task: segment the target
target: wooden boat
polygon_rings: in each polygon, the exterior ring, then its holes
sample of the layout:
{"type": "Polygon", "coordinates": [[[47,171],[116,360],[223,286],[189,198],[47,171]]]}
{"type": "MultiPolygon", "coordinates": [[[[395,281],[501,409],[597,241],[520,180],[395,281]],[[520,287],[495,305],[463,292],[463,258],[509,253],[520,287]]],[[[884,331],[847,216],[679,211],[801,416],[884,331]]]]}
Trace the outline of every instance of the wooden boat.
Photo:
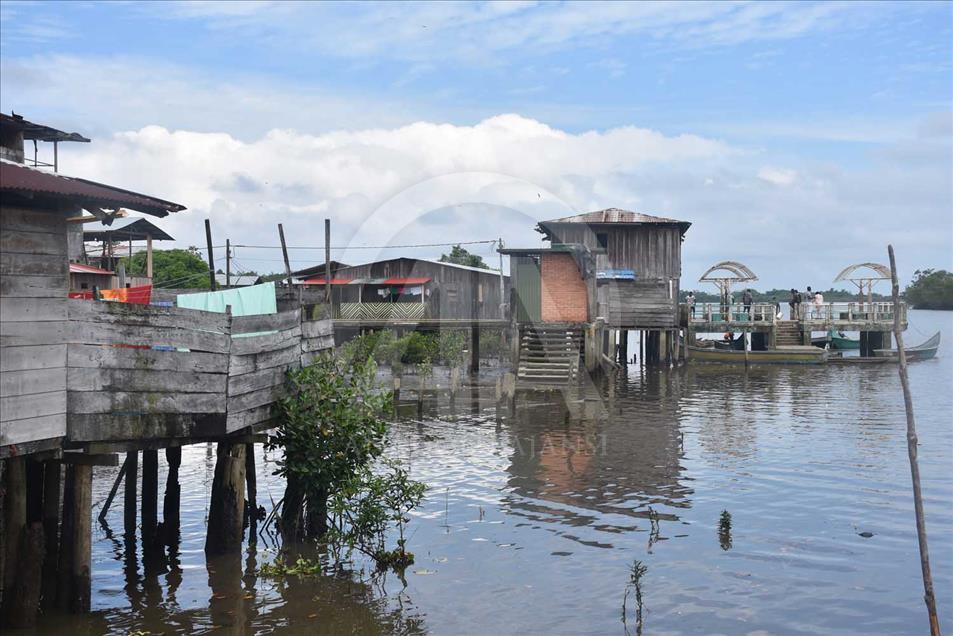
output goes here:
{"type": "MultiPolygon", "coordinates": [[[[908,361],[917,361],[930,359],[935,357],[940,343],[941,333],[937,332],[934,336],[919,345],[905,349],[906,357],[908,361]]],[[[899,359],[898,349],[875,349],[873,353],[875,357],[882,358],[899,359]]]]}
{"type": "MultiPolygon", "coordinates": [[[[782,346],[769,350],[747,352],[747,364],[821,364],[827,361],[828,351],[812,346],[798,346],[782,346]]],[[[729,350],[688,346],[688,363],[746,364],[746,355],[744,351],[729,350]]]]}
{"type": "Polygon", "coordinates": [[[812,345],[823,348],[829,344],[831,349],[838,350],[860,350],[860,341],[842,335],[837,333],[832,330],[828,332],[825,336],[821,336],[812,338],[812,345]]]}

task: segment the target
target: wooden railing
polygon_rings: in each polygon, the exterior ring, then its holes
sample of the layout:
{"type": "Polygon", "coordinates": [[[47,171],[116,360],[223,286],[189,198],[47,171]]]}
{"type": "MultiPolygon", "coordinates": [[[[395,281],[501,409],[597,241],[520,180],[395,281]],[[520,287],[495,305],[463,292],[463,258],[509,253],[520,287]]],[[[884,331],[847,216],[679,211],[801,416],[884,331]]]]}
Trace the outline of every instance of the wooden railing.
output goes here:
{"type": "Polygon", "coordinates": [[[319,352],[334,347],[331,320],[302,320],[302,312],[296,309],[271,315],[238,317],[195,310],[70,300],[65,333],[67,344],[67,436],[70,441],[83,442],[212,436],[230,433],[272,419],[274,402],[283,395],[286,370],[308,363],[319,352]]]}
{"type": "MultiPolygon", "coordinates": [[[[882,324],[894,322],[894,302],[833,302],[823,304],[818,306],[813,303],[802,303],[801,308],[801,320],[806,323],[834,324],[841,323],[873,323],[882,324]]],[[[907,308],[905,303],[901,302],[898,307],[901,324],[907,324],[907,308]]]]}
{"type": "Polygon", "coordinates": [[[752,303],[749,307],[739,303],[727,306],[716,303],[697,303],[693,310],[685,304],[689,323],[707,323],[752,322],[762,324],[773,324],[775,320],[775,305],[768,303],[752,303]]]}
{"type": "MultiPolygon", "coordinates": [[[[801,302],[798,316],[788,317],[800,321],[807,327],[811,327],[816,330],[840,326],[861,326],[866,325],[882,327],[892,325],[894,318],[894,302],[831,302],[818,305],[812,302],[801,302]]],[[[748,323],[754,326],[766,326],[776,323],[776,306],[772,303],[752,303],[750,307],[737,303],[726,306],[719,303],[696,303],[693,311],[685,302],[680,305],[683,318],[683,324],[696,325],[708,324],[717,325],[741,324],[748,323]]],[[[901,324],[907,325],[907,308],[905,303],[899,303],[901,324]]]]}
{"type": "Polygon", "coordinates": [[[373,302],[365,302],[361,303],[342,303],[334,307],[334,318],[345,320],[393,320],[422,319],[428,316],[428,305],[421,303],[395,303],[373,302]]]}

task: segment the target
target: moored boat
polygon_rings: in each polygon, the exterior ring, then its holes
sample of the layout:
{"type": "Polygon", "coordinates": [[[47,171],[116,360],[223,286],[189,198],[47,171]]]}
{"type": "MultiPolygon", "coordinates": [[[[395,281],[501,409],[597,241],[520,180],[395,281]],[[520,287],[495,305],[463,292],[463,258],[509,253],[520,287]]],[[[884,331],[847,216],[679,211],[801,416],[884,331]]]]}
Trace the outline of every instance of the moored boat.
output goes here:
{"type": "Polygon", "coordinates": [[[860,350],[860,341],[855,339],[850,338],[840,333],[835,332],[831,330],[826,335],[812,338],[812,346],[824,348],[829,345],[832,350],[860,350]]]}
{"type": "Polygon", "coordinates": [[[740,351],[689,346],[688,362],[693,363],[750,364],[821,364],[826,362],[828,355],[827,351],[813,346],[780,346],[774,349],[748,352],[740,351]]]}
{"type": "MultiPolygon", "coordinates": [[[[937,332],[934,336],[919,345],[905,348],[906,357],[908,361],[917,361],[930,359],[935,357],[940,343],[941,333],[937,332]]],[[[899,352],[895,349],[875,349],[873,353],[875,357],[882,358],[886,358],[899,359],[899,352]]]]}

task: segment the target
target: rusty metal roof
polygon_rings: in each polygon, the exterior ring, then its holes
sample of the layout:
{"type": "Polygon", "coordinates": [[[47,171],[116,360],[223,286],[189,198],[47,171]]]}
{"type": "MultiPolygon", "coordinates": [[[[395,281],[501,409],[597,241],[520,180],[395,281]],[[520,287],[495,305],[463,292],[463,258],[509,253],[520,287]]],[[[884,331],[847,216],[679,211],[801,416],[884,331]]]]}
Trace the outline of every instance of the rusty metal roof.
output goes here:
{"type": "Polygon", "coordinates": [[[656,216],[615,208],[606,209],[539,222],[541,225],[561,224],[568,223],[599,224],[642,224],[677,225],[682,227],[682,233],[690,227],[691,222],[656,216]]]}
{"type": "Polygon", "coordinates": [[[69,263],[69,270],[71,274],[88,274],[111,275],[115,272],[104,269],[79,263],[69,263]]]}
{"type": "Polygon", "coordinates": [[[24,139],[52,142],[66,141],[79,142],[89,142],[91,140],[76,132],[69,133],[44,125],[31,122],[14,113],[10,115],[0,113],[0,126],[13,128],[22,131],[24,139]]]}
{"type": "Polygon", "coordinates": [[[137,217],[129,217],[113,220],[112,224],[108,226],[101,223],[91,224],[84,229],[83,236],[84,241],[108,240],[112,241],[131,240],[145,240],[149,238],[156,240],[175,240],[171,236],[145,218],[137,217]]]}
{"type": "Polygon", "coordinates": [[[85,207],[89,205],[109,209],[127,208],[159,217],[184,210],[185,206],[142,194],[87,180],[44,171],[0,158],[0,189],[5,193],[22,193],[30,195],[42,195],[50,198],[69,201],[85,207]]]}

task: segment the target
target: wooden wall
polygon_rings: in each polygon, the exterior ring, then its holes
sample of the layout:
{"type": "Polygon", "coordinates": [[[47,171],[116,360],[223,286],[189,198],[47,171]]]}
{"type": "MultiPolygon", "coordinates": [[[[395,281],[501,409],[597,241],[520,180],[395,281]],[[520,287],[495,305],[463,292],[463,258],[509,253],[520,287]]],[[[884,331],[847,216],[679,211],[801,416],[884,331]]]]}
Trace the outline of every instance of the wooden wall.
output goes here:
{"type": "Polygon", "coordinates": [[[0,446],[25,445],[66,435],[67,406],[66,385],[66,298],[69,285],[65,212],[26,209],[0,206],[0,446]]]}
{"type": "MultiPolygon", "coordinates": [[[[431,277],[433,282],[427,284],[433,289],[439,289],[439,318],[467,319],[471,318],[490,319],[501,319],[500,307],[501,303],[499,273],[491,270],[483,272],[410,258],[399,258],[367,264],[340,268],[334,275],[339,278],[354,278],[431,277]]],[[[508,277],[504,277],[504,287],[508,290],[509,282],[508,277]]]]}
{"type": "Polygon", "coordinates": [[[599,313],[607,319],[608,326],[615,328],[640,328],[671,327],[677,325],[677,302],[681,269],[681,232],[677,225],[562,224],[553,228],[556,237],[563,243],[581,243],[594,250],[599,249],[597,234],[604,232],[607,236],[605,254],[595,254],[597,272],[612,269],[633,269],[636,276],[636,285],[614,280],[610,285],[600,284],[598,295],[600,305],[599,313]]]}

